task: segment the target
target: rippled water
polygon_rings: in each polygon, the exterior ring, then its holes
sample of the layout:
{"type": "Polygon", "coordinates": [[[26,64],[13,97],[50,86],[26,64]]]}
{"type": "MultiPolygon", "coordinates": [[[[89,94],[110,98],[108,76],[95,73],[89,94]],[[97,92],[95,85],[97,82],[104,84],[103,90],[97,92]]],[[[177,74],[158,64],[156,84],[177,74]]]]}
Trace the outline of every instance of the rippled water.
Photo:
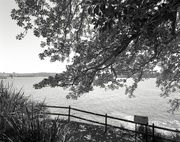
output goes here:
{"type": "MultiPolygon", "coordinates": [[[[41,76],[32,78],[23,77],[21,78],[15,78],[11,79],[11,78],[6,79],[6,82],[13,82],[14,86],[18,89],[23,88],[23,90],[27,96],[31,95],[30,99],[37,101],[43,101],[45,98],[45,102],[49,105],[69,106],[70,105],[73,107],[90,111],[98,113],[103,114],[107,113],[108,115],[128,119],[133,121],[134,115],[148,116],[150,122],[161,127],[165,127],[179,129],[180,127],[180,109],[173,114],[167,112],[170,108],[168,101],[171,98],[163,98],[159,96],[160,92],[159,88],[156,87],[155,83],[155,79],[151,79],[140,83],[138,88],[135,93],[136,97],[134,98],[130,98],[125,95],[125,89],[123,88],[117,90],[111,91],[112,90],[105,91],[104,89],[96,88],[95,87],[94,91],[84,95],[77,100],[67,100],[66,97],[68,91],[61,88],[49,88],[49,87],[38,90],[35,90],[32,86],[33,84],[38,82],[42,80],[41,76]]],[[[171,96],[176,97],[180,97],[180,94],[176,93],[171,96]]],[[[94,116],[87,116],[91,119],[99,119],[94,116]]],[[[58,112],[62,110],[56,110],[58,112]]],[[[100,120],[103,118],[99,118],[100,120]]]]}

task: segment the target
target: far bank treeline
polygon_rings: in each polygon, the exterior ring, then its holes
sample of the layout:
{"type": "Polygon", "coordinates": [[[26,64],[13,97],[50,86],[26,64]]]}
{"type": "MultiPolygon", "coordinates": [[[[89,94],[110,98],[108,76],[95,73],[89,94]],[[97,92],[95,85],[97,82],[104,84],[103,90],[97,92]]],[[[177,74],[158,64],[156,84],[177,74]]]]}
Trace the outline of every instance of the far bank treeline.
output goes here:
{"type": "MultiPolygon", "coordinates": [[[[28,73],[26,74],[15,74],[14,77],[45,77],[54,76],[57,74],[55,73],[28,73]]],[[[146,72],[143,76],[143,78],[157,78],[160,74],[161,73],[155,72],[146,72]]],[[[125,78],[127,76],[126,73],[125,74],[118,76],[121,78],[125,78]]]]}
{"type": "Polygon", "coordinates": [[[150,72],[148,72],[144,74],[143,77],[146,78],[156,78],[160,76],[160,73],[158,72],[152,72],[154,73],[150,72]]]}
{"type": "Polygon", "coordinates": [[[45,77],[54,76],[57,74],[55,73],[47,73],[41,72],[43,73],[18,73],[10,74],[6,74],[7,77],[45,77]]]}
{"type": "MultiPolygon", "coordinates": [[[[160,73],[155,71],[153,72],[145,72],[142,76],[142,78],[156,78],[160,77],[160,73]]],[[[127,78],[128,74],[125,73],[119,76],[117,77],[122,78],[127,78]]]]}
{"type": "MultiPolygon", "coordinates": [[[[4,74],[0,73],[0,76],[13,77],[45,77],[54,76],[58,73],[50,73],[43,72],[39,73],[2,73],[4,74]]],[[[159,72],[146,72],[143,76],[143,78],[156,78],[161,75],[160,74],[159,72]]],[[[123,78],[127,76],[126,73],[123,74],[118,77],[123,78]]]]}

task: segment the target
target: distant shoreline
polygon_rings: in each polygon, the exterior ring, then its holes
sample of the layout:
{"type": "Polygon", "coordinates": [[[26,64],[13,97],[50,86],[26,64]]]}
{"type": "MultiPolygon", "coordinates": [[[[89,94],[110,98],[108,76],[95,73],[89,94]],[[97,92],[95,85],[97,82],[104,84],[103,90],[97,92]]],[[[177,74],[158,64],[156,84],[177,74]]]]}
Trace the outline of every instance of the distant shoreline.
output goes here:
{"type": "Polygon", "coordinates": [[[45,77],[54,76],[58,73],[49,73],[45,72],[42,72],[38,73],[0,73],[0,78],[4,78],[11,77],[11,78],[16,77],[45,77]]]}
{"type": "MultiPolygon", "coordinates": [[[[59,73],[40,72],[36,73],[1,73],[0,71],[0,78],[9,77],[45,77],[54,76],[59,73]]],[[[143,77],[144,78],[156,78],[160,75],[159,74],[158,72],[149,72],[148,74],[148,72],[144,74],[143,77]]],[[[118,78],[125,78],[128,76],[125,74],[123,75],[119,75],[118,78]]]]}

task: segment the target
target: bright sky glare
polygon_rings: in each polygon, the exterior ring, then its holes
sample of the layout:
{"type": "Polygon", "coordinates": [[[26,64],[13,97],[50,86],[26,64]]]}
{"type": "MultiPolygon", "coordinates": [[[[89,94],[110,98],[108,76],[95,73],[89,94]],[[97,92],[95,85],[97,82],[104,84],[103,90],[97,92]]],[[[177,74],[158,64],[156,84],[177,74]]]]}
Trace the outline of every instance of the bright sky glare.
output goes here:
{"type": "Polygon", "coordinates": [[[55,62],[55,63],[50,62],[48,58],[45,60],[40,60],[38,54],[42,52],[43,50],[40,46],[41,39],[38,38],[34,36],[32,32],[29,32],[24,39],[20,40],[16,40],[16,35],[23,31],[23,29],[17,26],[15,21],[11,19],[10,15],[13,8],[16,8],[16,5],[15,0],[0,0],[0,72],[4,72],[11,73],[13,72],[20,73],[51,72],[55,72],[59,73],[65,70],[65,64],[59,62],[55,62]]]}

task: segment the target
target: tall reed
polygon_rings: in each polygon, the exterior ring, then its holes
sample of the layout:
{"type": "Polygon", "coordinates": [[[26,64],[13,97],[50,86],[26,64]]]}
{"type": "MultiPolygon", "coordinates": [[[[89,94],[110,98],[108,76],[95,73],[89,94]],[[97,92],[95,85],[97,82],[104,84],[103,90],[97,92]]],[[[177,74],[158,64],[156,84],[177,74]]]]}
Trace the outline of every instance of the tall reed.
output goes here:
{"type": "Polygon", "coordinates": [[[18,91],[15,90],[13,86],[13,84],[6,84],[6,86],[2,80],[0,83],[0,125],[1,123],[0,128],[1,132],[3,130],[1,129],[6,129],[7,125],[7,123],[5,123],[4,116],[17,114],[20,113],[24,112],[25,108],[23,107],[26,106],[28,99],[28,98],[24,96],[24,94],[21,89],[18,91]]]}
{"type": "Polygon", "coordinates": [[[15,142],[61,142],[66,141],[67,137],[66,135],[67,135],[71,132],[65,123],[61,123],[60,119],[57,118],[53,120],[49,118],[49,116],[45,114],[48,110],[43,107],[44,103],[45,102],[38,103],[27,100],[29,98],[24,96],[24,93],[21,88],[19,91],[16,91],[13,86],[13,84],[7,84],[6,86],[2,80],[0,83],[0,127],[0,141],[15,142]]]}

